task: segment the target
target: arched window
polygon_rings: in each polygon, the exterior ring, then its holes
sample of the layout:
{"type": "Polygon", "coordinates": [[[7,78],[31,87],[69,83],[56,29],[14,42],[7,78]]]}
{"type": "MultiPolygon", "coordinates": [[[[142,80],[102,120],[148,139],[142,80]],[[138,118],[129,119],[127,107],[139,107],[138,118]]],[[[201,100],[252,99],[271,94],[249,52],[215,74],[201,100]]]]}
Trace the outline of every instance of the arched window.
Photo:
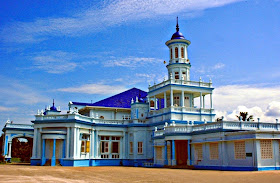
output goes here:
{"type": "Polygon", "coordinates": [[[175,58],[178,58],[178,47],[175,47],[175,58]]]}
{"type": "Polygon", "coordinates": [[[154,107],[154,101],[150,101],[150,107],[154,107]]]}
{"type": "Polygon", "coordinates": [[[170,50],[170,58],[173,59],[172,47],[170,50]]]}
{"type": "Polygon", "coordinates": [[[184,58],[184,47],[181,47],[181,58],[184,58]]]}

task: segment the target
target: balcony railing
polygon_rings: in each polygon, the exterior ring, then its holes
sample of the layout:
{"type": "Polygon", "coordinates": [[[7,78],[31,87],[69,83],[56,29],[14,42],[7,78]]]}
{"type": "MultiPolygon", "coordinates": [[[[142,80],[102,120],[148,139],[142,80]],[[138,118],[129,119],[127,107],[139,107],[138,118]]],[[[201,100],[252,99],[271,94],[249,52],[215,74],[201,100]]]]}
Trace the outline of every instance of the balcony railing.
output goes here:
{"type": "Polygon", "coordinates": [[[36,120],[47,120],[45,121],[52,120],[57,120],[74,119],[79,120],[92,123],[107,124],[127,124],[131,122],[133,120],[118,120],[102,119],[94,118],[86,116],[79,114],[65,114],[61,115],[45,115],[47,116],[40,115],[36,115],[36,120]]]}
{"type": "Polygon", "coordinates": [[[214,111],[214,109],[197,108],[191,107],[179,107],[171,106],[173,107],[164,108],[157,110],[153,110],[149,112],[149,115],[150,117],[153,116],[160,114],[171,112],[182,112],[199,113],[213,113],[214,111]]]}
{"type": "Polygon", "coordinates": [[[175,79],[170,79],[165,81],[164,81],[158,84],[152,85],[154,86],[149,87],[149,91],[153,91],[154,90],[162,87],[169,84],[174,84],[183,85],[192,86],[205,87],[210,88],[212,87],[212,83],[210,82],[208,83],[204,82],[190,81],[175,79]]]}
{"type": "Polygon", "coordinates": [[[186,126],[177,126],[173,124],[169,126],[165,126],[164,129],[159,130],[155,130],[154,136],[161,136],[166,134],[187,133],[200,132],[212,130],[228,130],[238,131],[242,130],[253,131],[259,130],[262,131],[280,131],[280,123],[273,123],[259,122],[229,121],[221,121],[219,122],[214,122],[205,124],[195,125],[191,125],[190,123],[186,126]]]}

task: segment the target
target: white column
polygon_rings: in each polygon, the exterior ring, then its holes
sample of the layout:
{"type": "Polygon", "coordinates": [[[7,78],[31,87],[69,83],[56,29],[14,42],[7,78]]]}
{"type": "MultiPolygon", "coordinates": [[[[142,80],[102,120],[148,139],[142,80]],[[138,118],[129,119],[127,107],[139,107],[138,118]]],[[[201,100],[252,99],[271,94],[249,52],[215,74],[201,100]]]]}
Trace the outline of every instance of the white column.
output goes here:
{"type": "Polygon", "coordinates": [[[181,58],[181,46],[178,46],[178,58],[181,58]]]}
{"type": "Polygon", "coordinates": [[[173,90],[171,88],[170,93],[170,104],[172,108],[173,106],[173,90]]]}
{"type": "Polygon", "coordinates": [[[213,103],[212,96],[212,92],[210,95],[210,106],[212,110],[213,108],[213,103]]]}
{"type": "Polygon", "coordinates": [[[77,135],[76,134],[76,129],[77,128],[73,127],[71,129],[72,134],[71,137],[71,151],[70,156],[71,158],[75,158],[76,150],[77,146],[76,148],[76,140],[75,140],[77,135]]]}
{"type": "MultiPolygon", "coordinates": [[[[176,47],[172,46],[173,58],[175,58],[175,48],[176,47]]],[[[174,76],[173,75],[173,77],[174,77],[174,76]]]]}
{"type": "Polygon", "coordinates": [[[203,97],[203,108],[205,108],[205,94],[203,97]]]}
{"type": "Polygon", "coordinates": [[[125,159],[126,159],[126,151],[125,146],[126,142],[125,144],[126,140],[125,132],[123,132],[122,145],[122,151],[121,155],[122,153],[122,158],[125,159]]]}
{"type": "Polygon", "coordinates": [[[90,157],[91,159],[94,158],[95,154],[94,153],[94,147],[95,149],[94,145],[95,135],[95,131],[96,130],[92,129],[91,133],[91,137],[90,141],[91,139],[90,143],[91,141],[90,146],[90,157]]]}
{"type": "Polygon", "coordinates": [[[40,128],[38,128],[37,133],[37,157],[40,158],[41,156],[41,148],[42,150],[41,146],[41,142],[42,144],[41,139],[41,133],[42,129],[40,128]]]}
{"type": "Polygon", "coordinates": [[[154,98],[154,110],[157,110],[157,99],[155,95],[154,98]]]}
{"type": "Polygon", "coordinates": [[[185,58],[187,61],[188,57],[187,50],[187,46],[185,46],[185,58]]]}
{"type": "Polygon", "coordinates": [[[150,100],[151,102],[150,97],[147,97],[149,106],[148,108],[148,112],[152,111],[151,110],[150,105],[150,100]]]}
{"type": "Polygon", "coordinates": [[[181,106],[184,107],[185,107],[184,100],[184,91],[182,91],[181,96],[181,106]]]}
{"type": "Polygon", "coordinates": [[[96,151],[95,158],[99,158],[99,140],[98,131],[96,131],[96,135],[95,144],[96,150],[95,153],[96,151]]]}
{"type": "Polygon", "coordinates": [[[37,158],[36,150],[37,144],[37,130],[38,132],[37,128],[34,128],[34,134],[33,145],[32,154],[32,158],[37,158]]]}
{"type": "Polygon", "coordinates": [[[167,108],[167,103],[166,92],[164,92],[164,108],[167,108]]]}
{"type": "Polygon", "coordinates": [[[78,151],[80,151],[79,144],[80,135],[79,132],[79,128],[76,128],[76,132],[77,130],[76,135],[77,133],[75,144],[76,142],[76,152],[75,150],[76,153],[76,157],[80,156],[80,152],[78,151]]]}
{"type": "MultiPolygon", "coordinates": [[[[182,75],[181,68],[179,68],[179,80],[182,80],[182,75]]],[[[181,82],[181,84],[182,84],[182,83],[181,82]]]]}
{"type": "Polygon", "coordinates": [[[202,92],[200,92],[200,108],[202,108],[202,92]]]}
{"type": "Polygon", "coordinates": [[[70,134],[70,129],[71,128],[67,127],[66,141],[66,154],[65,158],[69,158],[69,148],[70,138],[69,140],[70,134]]]}

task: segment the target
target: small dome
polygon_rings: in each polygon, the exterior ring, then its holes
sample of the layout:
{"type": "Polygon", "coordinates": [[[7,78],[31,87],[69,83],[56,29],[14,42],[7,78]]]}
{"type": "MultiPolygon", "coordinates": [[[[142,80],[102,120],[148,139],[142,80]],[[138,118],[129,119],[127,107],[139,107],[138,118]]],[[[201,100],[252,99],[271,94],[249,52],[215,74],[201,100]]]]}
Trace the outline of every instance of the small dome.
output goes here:
{"type": "Polygon", "coordinates": [[[172,35],[171,40],[176,39],[185,39],[184,35],[180,32],[178,31],[176,32],[172,35]]]}
{"type": "Polygon", "coordinates": [[[53,105],[54,106],[50,107],[50,110],[55,111],[57,111],[57,108],[53,105]]]}

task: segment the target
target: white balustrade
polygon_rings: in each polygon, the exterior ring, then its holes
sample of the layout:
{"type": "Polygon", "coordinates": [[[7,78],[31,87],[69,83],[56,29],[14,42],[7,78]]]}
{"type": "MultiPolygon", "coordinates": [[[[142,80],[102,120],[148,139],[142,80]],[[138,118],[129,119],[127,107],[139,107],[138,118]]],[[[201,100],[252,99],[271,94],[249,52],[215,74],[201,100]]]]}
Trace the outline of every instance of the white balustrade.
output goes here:
{"type": "Polygon", "coordinates": [[[217,129],[226,130],[234,130],[238,131],[242,130],[253,131],[259,130],[264,131],[280,131],[280,124],[278,123],[267,123],[263,122],[237,121],[220,121],[218,122],[212,122],[205,124],[196,125],[192,125],[191,126],[189,122],[186,126],[171,126],[173,125],[166,126],[164,130],[158,131],[158,133],[154,136],[159,136],[172,133],[185,133],[200,132],[212,130],[219,130],[217,129]]]}
{"type": "Polygon", "coordinates": [[[194,86],[205,87],[209,88],[212,87],[212,83],[210,82],[208,83],[204,82],[190,81],[175,79],[171,79],[167,80],[149,87],[149,91],[153,91],[154,90],[162,87],[169,84],[176,84],[183,85],[194,86]]]}

